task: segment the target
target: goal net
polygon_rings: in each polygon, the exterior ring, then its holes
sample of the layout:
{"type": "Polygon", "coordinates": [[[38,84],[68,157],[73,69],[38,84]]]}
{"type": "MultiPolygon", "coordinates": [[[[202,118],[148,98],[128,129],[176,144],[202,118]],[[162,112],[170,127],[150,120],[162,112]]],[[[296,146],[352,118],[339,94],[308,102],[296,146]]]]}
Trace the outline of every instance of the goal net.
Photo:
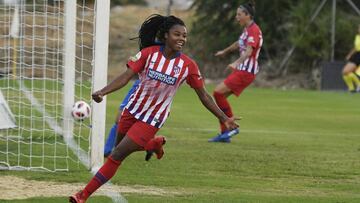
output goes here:
{"type": "Polygon", "coordinates": [[[106,84],[107,72],[107,48],[108,42],[109,0],[102,0],[98,5],[96,0],[79,0],[75,1],[61,0],[5,0],[0,2],[0,90],[7,106],[8,115],[13,115],[15,124],[8,128],[0,129],[0,170],[33,170],[66,171],[84,166],[95,170],[103,163],[103,148],[105,125],[105,109],[106,101],[96,104],[91,101],[91,92],[100,88],[106,84]],[[80,122],[74,121],[71,115],[72,104],[78,100],[86,101],[92,107],[92,114],[90,118],[80,122]]]}

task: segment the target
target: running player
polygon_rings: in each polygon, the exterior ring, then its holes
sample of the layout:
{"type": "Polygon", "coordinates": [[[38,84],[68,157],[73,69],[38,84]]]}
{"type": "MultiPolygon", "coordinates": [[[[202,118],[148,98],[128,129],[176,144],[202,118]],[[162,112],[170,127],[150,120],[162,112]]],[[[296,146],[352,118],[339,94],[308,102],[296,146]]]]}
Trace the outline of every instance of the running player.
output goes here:
{"type": "Polygon", "coordinates": [[[348,88],[348,91],[352,93],[359,92],[360,92],[360,81],[359,79],[354,72],[355,72],[357,68],[360,64],[360,25],[359,23],[357,33],[355,37],[354,44],[354,48],[350,51],[346,57],[347,61],[347,62],[342,71],[343,77],[344,80],[348,88]],[[356,86],[356,88],[355,89],[354,82],[356,86]]]}
{"type": "Polygon", "coordinates": [[[109,84],[100,90],[93,93],[92,97],[95,102],[101,102],[103,97],[125,86],[128,82],[135,74],[139,75],[140,83],[137,89],[125,107],[118,123],[118,141],[115,148],[104,164],[83,190],[70,197],[70,202],[77,203],[84,203],[91,194],[95,192],[98,188],[113,177],[123,160],[133,152],[146,150],[148,152],[146,157],[147,161],[153,151],[159,160],[163,154],[162,146],[165,141],[164,137],[160,136],[155,137],[156,132],[161,128],[169,115],[170,107],[174,96],[179,86],[185,82],[192,87],[205,107],[215,115],[218,119],[222,121],[229,131],[238,127],[234,117],[230,118],[221,111],[206,90],[204,86],[204,83],[196,63],[186,55],[181,52],[187,38],[187,31],[184,22],[180,19],[174,16],[151,15],[142,25],[139,32],[140,51],[128,61],[127,65],[128,69],[109,84]],[[156,38],[162,42],[162,45],[153,45],[156,38]]]}
{"type": "MultiPolygon", "coordinates": [[[[262,33],[258,25],[254,21],[255,9],[253,3],[246,3],[238,7],[236,15],[236,19],[244,29],[238,40],[226,48],[216,53],[215,56],[224,56],[229,53],[236,50],[240,50],[240,57],[232,63],[227,66],[232,69],[232,73],[221,83],[217,85],[213,93],[216,102],[220,109],[229,117],[233,116],[232,110],[227,98],[228,97],[233,94],[238,97],[244,89],[250,85],[254,81],[255,77],[259,70],[258,58],[263,41],[262,33]]],[[[220,126],[221,132],[216,136],[210,139],[209,142],[230,142],[231,137],[239,133],[239,128],[228,132],[223,122],[220,121],[220,126]]]]}

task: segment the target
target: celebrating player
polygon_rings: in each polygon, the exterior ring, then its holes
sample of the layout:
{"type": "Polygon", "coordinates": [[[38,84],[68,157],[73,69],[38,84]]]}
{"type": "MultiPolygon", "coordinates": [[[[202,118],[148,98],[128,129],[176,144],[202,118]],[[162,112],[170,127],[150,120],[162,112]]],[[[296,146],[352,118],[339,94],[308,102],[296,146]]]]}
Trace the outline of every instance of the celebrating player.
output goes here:
{"type": "MultiPolygon", "coordinates": [[[[213,95],[217,104],[220,108],[228,117],[232,117],[233,113],[230,105],[227,99],[230,95],[234,94],[235,96],[239,96],[243,90],[253,82],[259,70],[258,58],[263,41],[262,37],[262,33],[258,25],[254,21],[255,8],[252,3],[246,3],[238,7],[236,15],[236,19],[241,26],[245,26],[243,31],[238,40],[223,50],[217,52],[214,56],[224,56],[229,53],[236,50],[240,50],[240,57],[232,63],[227,66],[232,69],[232,73],[221,83],[217,85],[213,93],[213,95]]],[[[208,141],[213,142],[230,142],[231,137],[239,133],[239,128],[228,132],[222,120],[220,122],[221,133],[208,141]]]]}
{"type": "MultiPolygon", "coordinates": [[[[174,95],[181,84],[186,81],[195,91],[204,106],[223,122],[227,130],[232,130],[238,127],[234,117],[228,118],[218,107],[204,87],[204,83],[196,63],[186,55],[181,52],[187,38],[187,31],[184,22],[180,19],[174,16],[165,17],[160,15],[152,15],[142,24],[139,33],[140,52],[130,59],[127,64],[128,69],[109,84],[100,90],[92,94],[94,101],[101,102],[103,97],[125,86],[128,82],[135,74],[139,75],[140,82],[139,86],[125,107],[118,123],[118,132],[119,142],[105,163],[87,185],[83,190],[70,197],[70,202],[77,203],[82,203],[86,201],[88,197],[100,187],[114,176],[118,168],[124,159],[134,152],[145,150],[148,152],[155,152],[159,160],[163,154],[162,145],[166,142],[164,138],[159,136],[155,137],[156,132],[162,127],[169,114],[170,108],[174,95]],[[161,41],[163,45],[154,45],[156,39],[161,41]]],[[[146,159],[149,159],[151,153],[147,153],[146,159]]]]}
{"type": "Polygon", "coordinates": [[[360,66],[360,23],[358,26],[358,32],[356,36],[355,35],[354,47],[349,53],[346,57],[347,61],[346,65],[344,67],[342,72],[343,76],[343,78],[348,88],[349,92],[355,92],[360,91],[360,81],[358,77],[356,76],[354,72],[355,72],[358,66],[360,66]],[[354,83],[356,84],[356,88],[355,90],[354,83]]]}

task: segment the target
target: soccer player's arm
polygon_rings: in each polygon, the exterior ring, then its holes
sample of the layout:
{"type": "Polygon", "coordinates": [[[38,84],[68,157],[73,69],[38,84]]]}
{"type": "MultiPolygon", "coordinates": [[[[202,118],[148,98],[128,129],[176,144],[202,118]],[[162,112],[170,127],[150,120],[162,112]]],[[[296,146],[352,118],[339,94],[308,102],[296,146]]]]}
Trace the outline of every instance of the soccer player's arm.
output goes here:
{"type": "Polygon", "coordinates": [[[95,92],[92,94],[92,98],[97,102],[101,102],[102,101],[102,97],[115,91],[125,86],[133,76],[144,69],[149,50],[147,49],[143,49],[134,56],[130,58],[127,64],[127,68],[125,72],[116,77],[113,81],[106,86],[100,90],[95,92]]]}
{"type": "Polygon", "coordinates": [[[238,127],[238,125],[235,121],[235,120],[239,120],[238,119],[234,117],[232,118],[228,118],[224,113],[216,104],[213,99],[208,93],[206,90],[203,79],[200,73],[196,64],[194,63],[189,66],[189,74],[186,81],[195,91],[203,105],[222,122],[227,126],[228,130],[230,130],[234,129],[238,127]]]}
{"type": "Polygon", "coordinates": [[[222,50],[216,52],[215,55],[216,56],[223,56],[228,54],[229,53],[234,51],[238,49],[239,47],[238,41],[235,42],[229,46],[222,50]]]}
{"type": "Polygon", "coordinates": [[[249,36],[248,37],[245,43],[246,43],[246,49],[245,51],[241,53],[240,57],[232,63],[227,66],[234,69],[240,64],[243,63],[246,59],[250,57],[253,51],[253,49],[257,47],[259,43],[260,39],[260,35],[259,31],[255,30],[249,30],[248,33],[249,36]]]}

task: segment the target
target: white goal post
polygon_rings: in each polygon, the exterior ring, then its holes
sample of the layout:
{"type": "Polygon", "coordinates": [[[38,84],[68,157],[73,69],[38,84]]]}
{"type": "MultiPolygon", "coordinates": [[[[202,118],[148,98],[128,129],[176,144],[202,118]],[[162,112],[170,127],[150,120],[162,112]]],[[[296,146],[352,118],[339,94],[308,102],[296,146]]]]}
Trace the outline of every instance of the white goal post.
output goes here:
{"type": "Polygon", "coordinates": [[[92,92],[101,88],[107,84],[107,72],[110,0],[9,0],[0,2],[0,89],[15,119],[16,127],[0,130],[0,170],[31,170],[66,171],[85,166],[88,169],[97,170],[103,163],[103,156],[106,110],[106,100],[99,104],[92,102],[91,97],[92,92]],[[87,101],[92,109],[91,117],[81,122],[75,121],[71,116],[72,105],[79,100],[87,101]]]}

